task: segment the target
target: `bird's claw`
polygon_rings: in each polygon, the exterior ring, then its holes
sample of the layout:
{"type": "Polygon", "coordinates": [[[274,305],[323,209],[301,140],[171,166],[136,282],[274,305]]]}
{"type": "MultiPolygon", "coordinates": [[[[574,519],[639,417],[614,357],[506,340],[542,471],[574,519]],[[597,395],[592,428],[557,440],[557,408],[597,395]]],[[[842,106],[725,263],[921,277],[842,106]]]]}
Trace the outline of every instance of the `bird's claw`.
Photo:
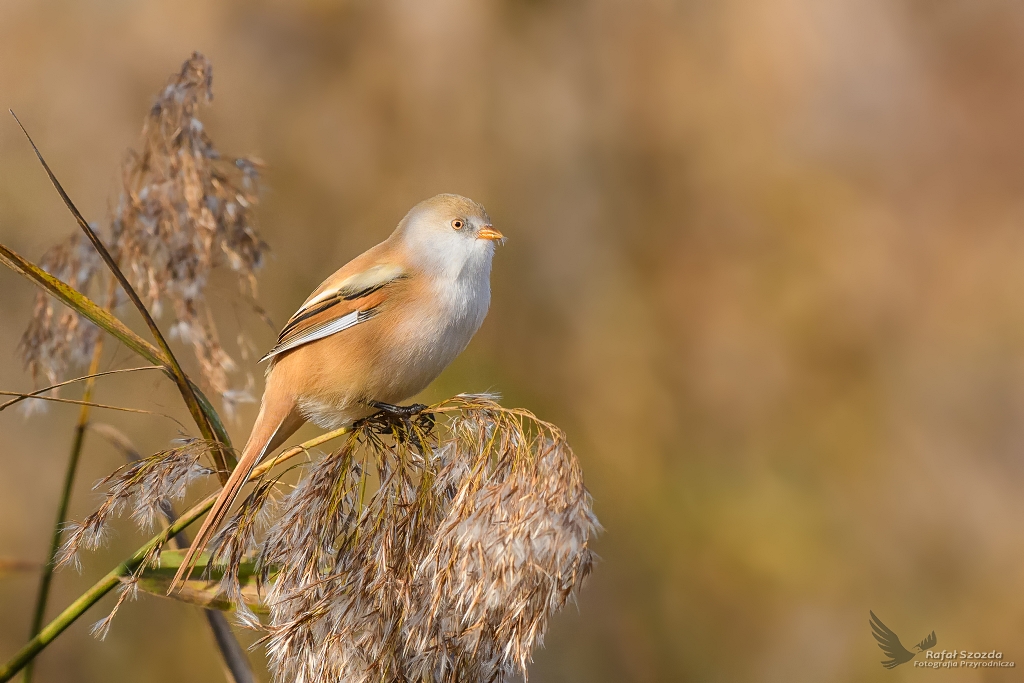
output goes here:
{"type": "Polygon", "coordinates": [[[375,401],[369,401],[368,405],[382,412],[387,414],[392,417],[409,418],[422,412],[427,409],[426,405],[419,403],[412,404],[408,406],[401,406],[375,401]]]}
{"type": "Polygon", "coordinates": [[[401,431],[415,438],[414,425],[423,433],[428,434],[432,431],[435,425],[435,419],[433,413],[425,412],[428,406],[418,403],[407,406],[401,406],[375,401],[369,401],[368,405],[379,411],[367,419],[375,424],[381,433],[391,434],[398,436],[401,431]]]}

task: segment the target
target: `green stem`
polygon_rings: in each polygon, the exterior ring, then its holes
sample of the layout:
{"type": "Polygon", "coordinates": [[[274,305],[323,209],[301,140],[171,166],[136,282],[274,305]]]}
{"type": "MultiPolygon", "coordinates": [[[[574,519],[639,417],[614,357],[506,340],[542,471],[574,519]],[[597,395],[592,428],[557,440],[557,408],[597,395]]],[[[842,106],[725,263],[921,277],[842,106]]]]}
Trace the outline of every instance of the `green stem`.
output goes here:
{"type": "Polygon", "coordinates": [[[179,531],[188,526],[211,507],[215,499],[211,498],[191,510],[180,518],[176,524],[170,526],[143,546],[130,558],[124,561],[112,570],[72,603],[23,647],[19,652],[0,668],[0,683],[9,680],[86,611],[120,583],[122,578],[128,576],[142,563],[149,553],[179,531]]]}
{"type": "MultiPolygon", "coordinates": [[[[204,613],[218,649],[225,664],[228,683],[255,683],[256,679],[252,671],[246,652],[237,639],[226,618],[219,610],[205,608],[204,613]]],[[[123,437],[119,448],[129,462],[141,461],[141,456],[128,439],[123,437]]],[[[172,542],[181,551],[189,549],[190,541],[183,530],[172,538],[172,542]]],[[[169,503],[161,508],[167,524],[174,524],[178,517],[169,503]]],[[[31,661],[25,668],[26,674],[32,669],[31,661]]]]}
{"type": "MultiPolygon", "coordinates": [[[[56,519],[51,537],[51,545],[42,572],[30,633],[30,637],[36,636],[42,627],[57,557],[61,543],[63,528],[66,522],[78,466],[88,426],[92,399],[97,375],[103,352],[104,338],[100,335],[96,340],[88,371],[89,378],[84,385],[82,398],[83,402],[75,429],[73,442],[66,469],[63,487],[56,519]]],[[[105,310],[109,311],[115,299],[115,283],[111,279],[108,289],[105,310]]],[[[29,662],[25,669],[23,683],[31,683],[33,671],[33,662],[29,662]]]]}
{"type": "MultiPolygon", "coordinates": [[[[212,507],[218,495],[213,494],[184,513],[175,523],[170,525],[145,544],[130,558],[121,563],[84,593],[48,624],[7,662],[0,667],[0,683],[8,681],[40,652],[92,606],[120,583],[121,579],[135,571],[152,551],[194,522],[212,507]]],[[[255,468],[249,477],[249,481],[257,479],[276,465],[351,431],[348,427],[329,432],[288,450],[255,468]]]]}
{"type": "MultiPolygon", "coordinates": [[[[67,519],[69,506],[89,418],[90,405],[82,405],[75,429],[73,442],[66,469],[63,487],[46,562],[43,566],[30,634],[33,637],[38,634],[42,626],[48,600],[56,559],[61,543],[63,527],[67,519]]],[[[99,337],[95,344],[88,374],[96,375],[102,354],[103,338],[99,337]]],[[[83,401],[87,403],[91,401],[95,383],[94,378],[87,381],[83,393],[83,401]]],[[[32,662],[25,668],[24,683],[30,683],[32,678],[32,662]]]]}

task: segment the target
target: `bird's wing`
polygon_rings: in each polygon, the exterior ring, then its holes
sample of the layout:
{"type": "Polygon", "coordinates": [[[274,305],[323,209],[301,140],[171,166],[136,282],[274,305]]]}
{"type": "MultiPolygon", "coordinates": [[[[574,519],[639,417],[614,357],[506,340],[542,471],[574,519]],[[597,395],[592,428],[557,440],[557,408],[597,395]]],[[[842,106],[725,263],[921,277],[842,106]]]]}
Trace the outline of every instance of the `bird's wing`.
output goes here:
{"type": "Polygon", "coordinates": [[[887,668],[892,668],[913,658],[914,654],[904,647],[895,633],[881,622],[873,612],[869,610],[872,633],[880,648],[889,659],[881,663],[887,668]]]}
{"type": "Polygon", "coordinates": [[[353,269],[354,261],[324,282],[309,298],[291,318],[280,333],[277,344],[261,361],[266,360],[302,345],[335,334],[372,318],[388,297],[388,286],[409,276],[401,266],[390,263],[376,264],[363,269],[353,269]]]}
{"type": "Polygon", "coordinates": [[[922,640],[916,647],[923,652],[923,651],[933,648],[937,643],[937,639],[936,635],[934,631],[932,631],[929,636],[922,640]]]}

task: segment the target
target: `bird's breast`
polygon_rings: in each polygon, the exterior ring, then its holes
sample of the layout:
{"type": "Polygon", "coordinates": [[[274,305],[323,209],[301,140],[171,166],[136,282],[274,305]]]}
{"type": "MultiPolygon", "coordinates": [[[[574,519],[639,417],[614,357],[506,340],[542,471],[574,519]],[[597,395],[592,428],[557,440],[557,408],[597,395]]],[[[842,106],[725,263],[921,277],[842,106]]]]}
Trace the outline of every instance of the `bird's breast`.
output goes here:
{"type": "Polygon", "coordinates": [[[410,381],[411,395],[419,392],[443,371],[467,345],[484,320],[489,304],[489,288],[485,280],[481,288],[478,283],[457,282],[433,284],[429,295],[422,298],[422,305],[403,318],[397,327],[400,338],[394,348],[399,355],[398,364],[404,368],[410,381]]]}

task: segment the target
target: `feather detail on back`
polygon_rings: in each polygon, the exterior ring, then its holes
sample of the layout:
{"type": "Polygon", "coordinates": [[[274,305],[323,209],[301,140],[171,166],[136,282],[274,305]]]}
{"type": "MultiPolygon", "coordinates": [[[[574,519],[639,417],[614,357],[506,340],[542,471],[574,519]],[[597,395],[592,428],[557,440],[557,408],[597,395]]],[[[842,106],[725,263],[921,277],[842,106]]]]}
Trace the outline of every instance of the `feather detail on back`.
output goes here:
{"type": "Polygon", "coordinates": [[[260,362],[313,341],[332,335],[371,319],[388,298],[390,286],[408,277],[403,268],[394,264],[379,264],[338,280],[347,268],[340,271],[323,283],[293,316],[284,327],[275,346],[260,362]]]}

